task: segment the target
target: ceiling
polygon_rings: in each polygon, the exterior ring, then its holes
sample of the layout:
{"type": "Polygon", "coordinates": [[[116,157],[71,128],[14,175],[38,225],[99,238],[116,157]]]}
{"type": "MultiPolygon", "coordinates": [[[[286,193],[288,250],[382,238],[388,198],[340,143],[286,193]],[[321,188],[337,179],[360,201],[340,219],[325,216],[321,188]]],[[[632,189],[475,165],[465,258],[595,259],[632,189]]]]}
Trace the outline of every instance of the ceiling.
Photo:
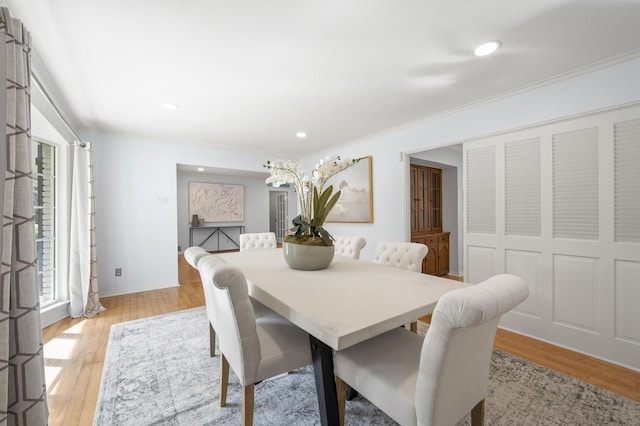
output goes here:
{"type": "Polygon", "coordinates": [[[51,89],[60,96],[59,103],[73,126],[125,133],[165,141],[293,157],[318,152],[357,141],[451,111],[568,76],[609,62],[637,56],[640,50],[640,0],[350,0],[346,1],[252,0],[233,2],[214,0],[3,0],[30,30],[35,53],[57,86],[51,89]],[[502,48],[492,56],[474,57],[473,48],[487,40],[501,40],[502,48]],[[172,112],[161,108],[163,102],[176,103],[180,108],[172,112]],[[297,139],[299,130],[308,133],[307,139],[297,139]]]}

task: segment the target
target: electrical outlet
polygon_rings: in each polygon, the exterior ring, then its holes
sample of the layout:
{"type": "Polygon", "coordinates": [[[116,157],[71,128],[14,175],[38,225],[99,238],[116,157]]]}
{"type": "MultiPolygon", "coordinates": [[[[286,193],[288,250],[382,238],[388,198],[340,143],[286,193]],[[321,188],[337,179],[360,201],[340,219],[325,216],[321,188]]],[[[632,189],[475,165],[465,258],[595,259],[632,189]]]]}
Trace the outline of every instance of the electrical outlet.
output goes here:
{"type": "Polygon", "coordinates": [[[115,271],[115,276],[117,276],[117,277],[122,275],[122,269],[120,268],[116,268],[115,271]]]}

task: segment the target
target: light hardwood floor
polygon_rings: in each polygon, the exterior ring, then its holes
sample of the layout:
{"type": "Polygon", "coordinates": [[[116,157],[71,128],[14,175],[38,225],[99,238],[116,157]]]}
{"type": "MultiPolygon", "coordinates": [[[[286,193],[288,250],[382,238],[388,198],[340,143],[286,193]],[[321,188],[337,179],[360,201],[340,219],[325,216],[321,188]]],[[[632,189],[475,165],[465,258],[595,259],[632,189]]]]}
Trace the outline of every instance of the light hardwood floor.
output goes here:
{"type": "MultiPolygon", "coordinates": [[[[50,416],[49,421],[50,426],[92,425],[97,400],[109,331],[112,324],[204,305],[204,298],[198,273],[187,265],[183,257],[178,256],[180,287],[100,299],[107,310],[92,319],[65,319],[43,330],[45,349],[45,367],[47,378],[47,393],[50,416]]],[[[513,333],[499,330],[495,342],[495,347],[521,357],[564,373],[640,402],[640,373],[619,367],[513,333]]]]}

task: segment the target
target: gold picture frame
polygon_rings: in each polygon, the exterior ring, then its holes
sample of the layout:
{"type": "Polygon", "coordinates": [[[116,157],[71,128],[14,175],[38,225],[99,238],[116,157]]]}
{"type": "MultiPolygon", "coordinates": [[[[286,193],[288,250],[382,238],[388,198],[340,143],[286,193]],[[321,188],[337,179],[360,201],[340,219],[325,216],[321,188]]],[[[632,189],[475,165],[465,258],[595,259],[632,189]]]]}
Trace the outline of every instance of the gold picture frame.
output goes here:
{"type": "Polygon", "coordinates": [[[372,168],[372,156],[367,156],[354,165],[332,177],[328,180],[326,185],[333,185],[334,192],[341,191],[341,195],[338,201],[327,217],[326,222],[349,223],[373,223],[372,168]]]}

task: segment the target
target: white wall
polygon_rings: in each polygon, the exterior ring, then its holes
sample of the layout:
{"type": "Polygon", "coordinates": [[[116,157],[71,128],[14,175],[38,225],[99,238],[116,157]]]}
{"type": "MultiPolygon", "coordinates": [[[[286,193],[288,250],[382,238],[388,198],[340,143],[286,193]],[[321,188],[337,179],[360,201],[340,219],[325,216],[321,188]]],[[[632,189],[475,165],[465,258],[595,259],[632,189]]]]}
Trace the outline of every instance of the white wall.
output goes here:
{"type": "MultiPolygon", "coordinates": [[[[640,86],[637,82],[637,77],[640,73],[640,58],[618,64],[517,94],[429,120],[350,144],[333,152],[344,156],[357,157],[371,154],[373,158],[373,175],[374,223],[365,225],[351,224],[331,224],[330,232],[345,234],[350,233],[364,236],[368,242],[361,254],[361,259],[372,260],[376,242],[384,239],[409,240],[407,191],[403,190],[408,184],[408,165],[404,165],[401,160],[403,153],[411,154],[434,148],[455,144],[493,134],[597,110],[640,101],[640,86]]],[[[321,153],[304,158],[304,164],[314,164],[320,158],[329,153],[321,153]]]]}
{"type": "Polygon", "coordinates": [[[82,137],[94,143],[94,176],[95,182],[98,267],[100,294],[104,296],[129,293],[178,285],[177,263],[178,225],[177,185],[176,164],[197,164],[210,167],[226,168],[256,172],[264,172],[262,165],[268,160],[259,156],[166,143],[124,135],[102,132],[85,132],[82,137]],[[115,268],[122,268],[122,276],[115,278],[115,268]]]}
{"type": "MultiPolygon", "coordinates": [[[[177,231],[176,164],[197,164],[234,169],[261,171],[266,159],[260,156],[163,143],[127,136],[104,133],[86,133],[85,137],[95,143],[95,169],[100,292],[104,295],[126,293],[176,285],[177,281],[176,253],[178,242],[177,231]],[[114,277],[115,267],[123,267],[123,277],[114,277]],[[166,196],[169,204],[158,203],[166,196]]],[[[640,100],[640,85],[636,84],[640,71],[640,58],[563,81],[370,138],[336,149],[333,153],[352,157],[372,155],[374,224],[326,224],[331,233],[364,235],[368,242],[361,255],[363,260],[372,260],[376,242],[385,239],[408,239],[407,191],[408,167],[402,160],[402,153],[413,153],[515,128],[640,100]]],[[[304,164],[314,165],[325,153],[305,157],[304,164]]]]}

